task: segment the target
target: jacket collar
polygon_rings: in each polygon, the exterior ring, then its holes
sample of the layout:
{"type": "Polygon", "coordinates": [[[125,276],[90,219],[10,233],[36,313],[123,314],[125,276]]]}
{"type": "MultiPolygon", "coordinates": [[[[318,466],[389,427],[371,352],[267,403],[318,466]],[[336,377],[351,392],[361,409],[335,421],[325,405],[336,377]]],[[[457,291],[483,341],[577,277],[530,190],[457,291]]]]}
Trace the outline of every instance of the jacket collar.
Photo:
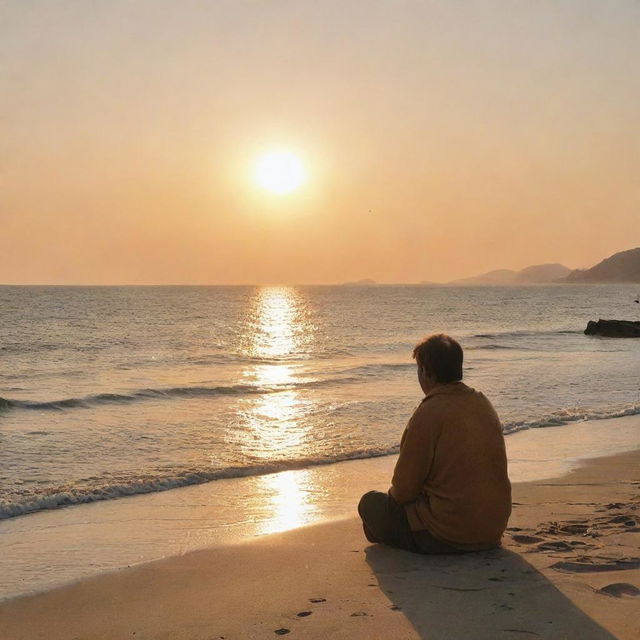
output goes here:
{"type": "Polygon", "coordinates": [[[428,399],[436,395],[442,394],[445,395],[457,395],[469,392],[473,390],[461,381],[443,384],[438,384],[425,395],[423,402],[428,399]]]}

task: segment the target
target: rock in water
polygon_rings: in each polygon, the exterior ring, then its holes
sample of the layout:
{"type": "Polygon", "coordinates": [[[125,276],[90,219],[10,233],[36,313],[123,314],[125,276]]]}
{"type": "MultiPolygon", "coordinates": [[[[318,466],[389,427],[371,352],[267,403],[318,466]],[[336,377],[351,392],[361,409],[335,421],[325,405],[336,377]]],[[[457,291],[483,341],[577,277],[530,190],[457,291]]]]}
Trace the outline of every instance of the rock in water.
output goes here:
{"type": "Polygon", "coordinates": [[[587,327],[584,332],[587,335],[597,335],[607,337],[614,337],[631,338],[635,337],[640,338],[640,321],[614,320],[606,320],[600,319],[597,321],[589,321],[587,327]]]}

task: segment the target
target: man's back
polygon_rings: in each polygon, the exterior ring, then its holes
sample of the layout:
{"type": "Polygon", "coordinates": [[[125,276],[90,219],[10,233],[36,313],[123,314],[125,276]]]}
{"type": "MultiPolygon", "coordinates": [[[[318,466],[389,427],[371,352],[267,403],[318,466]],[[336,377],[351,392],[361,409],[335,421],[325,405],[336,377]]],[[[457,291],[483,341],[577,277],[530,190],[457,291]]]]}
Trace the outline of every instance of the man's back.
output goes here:
{"type": "Polygon", "coordinates": [[[507,473],[507,463],[503,436],[499,419],[488,399],[482,394],[460,382],[437,386],[429,392],[410,420],[402,439],[401,452],[393,477],[391,493],[399,502],[404,503],[411,529],[415,531],[428,530],[434,537],[461,549],[479,549],[495,547],[499,543],[511,510],[511,489],[507,473]]]}

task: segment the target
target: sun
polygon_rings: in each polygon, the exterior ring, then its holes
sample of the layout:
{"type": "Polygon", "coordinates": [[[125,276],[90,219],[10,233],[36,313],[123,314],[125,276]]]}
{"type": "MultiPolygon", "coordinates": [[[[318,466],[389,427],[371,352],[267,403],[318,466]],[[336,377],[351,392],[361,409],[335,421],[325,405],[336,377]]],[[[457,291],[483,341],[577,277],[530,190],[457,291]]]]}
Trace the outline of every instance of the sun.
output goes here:
{"type": "Polygon", "coordinates": [[[287,194],[297,189],[305,181],[305,171],[302,163],[296,155],[288,151],[270,151],[259,157],[255,166],[255,180],[262,188],[277,194],[287,194]]]}

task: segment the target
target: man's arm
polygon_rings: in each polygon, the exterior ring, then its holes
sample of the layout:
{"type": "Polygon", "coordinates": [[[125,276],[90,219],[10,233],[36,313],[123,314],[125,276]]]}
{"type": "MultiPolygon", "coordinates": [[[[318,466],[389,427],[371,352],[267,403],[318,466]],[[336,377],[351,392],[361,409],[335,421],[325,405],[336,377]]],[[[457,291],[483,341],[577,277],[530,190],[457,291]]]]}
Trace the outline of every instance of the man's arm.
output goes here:
{"type": "Polygon", "coordinates": [[[434,425],[430,423],[427,410],[424,403],[416,409],[407,426],[402,438],[400,453],[395,468],[389,493],[396,501],[402,504],[415,501],[422,491],[423,486],[432,464],[435,448],[434,435],[434,425]]]}

